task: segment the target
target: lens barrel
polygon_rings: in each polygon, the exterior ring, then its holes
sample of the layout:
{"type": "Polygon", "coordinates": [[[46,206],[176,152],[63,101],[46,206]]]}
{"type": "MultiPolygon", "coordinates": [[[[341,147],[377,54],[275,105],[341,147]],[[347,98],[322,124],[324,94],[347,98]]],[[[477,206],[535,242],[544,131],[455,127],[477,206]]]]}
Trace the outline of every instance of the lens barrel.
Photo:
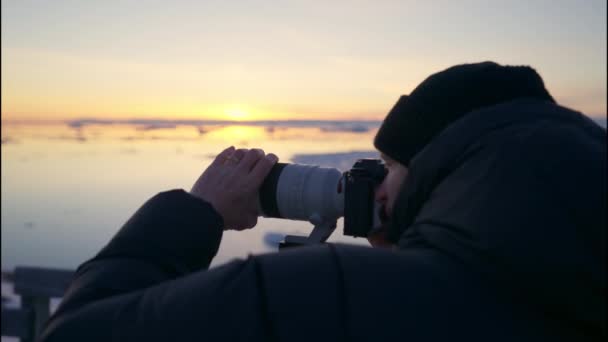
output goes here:
{"type": "Polygon", "coordinates": [[[278,208],[277,199],[277,195],[276,197],[278,182],[283,169],[289,164],[283,163],[276,163],[263,183],[260,190],[259,197],[260,208],[259,212],[264,216],[278,218],[282,218],[278,208]]]}
{"type": "Polygon", "coordinates": [[[339,190],[342,174],[338,169],[308,165],[277,163],[273,168],[262,185],[259,194],[259,212],[260,216],[310,221],[315,220],[327,221],[336,220],[344,214],[344,196],[339,190]]]}

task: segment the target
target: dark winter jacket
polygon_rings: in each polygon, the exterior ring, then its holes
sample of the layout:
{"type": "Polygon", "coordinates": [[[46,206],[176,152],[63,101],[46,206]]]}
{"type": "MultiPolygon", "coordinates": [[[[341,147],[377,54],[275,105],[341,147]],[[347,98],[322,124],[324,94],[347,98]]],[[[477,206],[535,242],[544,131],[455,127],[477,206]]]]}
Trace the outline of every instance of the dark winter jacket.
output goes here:
{"type": "Polygon", "coordinates": [[[220,245],[222,220],[209,204],[180,190],[161,193],[143,205],[99,254],[80,266],[64,300],[43,331],[42,341],[432,341],[561,341],[604,340],[606,336],[606,131],[580,114],[548,102],[522,99],[474,111],[448,127],[414,158],[395,207],[396,217],[390,235],[398,244],[399,251],[342,245],[304,247],[238,260],[207,270],[220,245]]]}

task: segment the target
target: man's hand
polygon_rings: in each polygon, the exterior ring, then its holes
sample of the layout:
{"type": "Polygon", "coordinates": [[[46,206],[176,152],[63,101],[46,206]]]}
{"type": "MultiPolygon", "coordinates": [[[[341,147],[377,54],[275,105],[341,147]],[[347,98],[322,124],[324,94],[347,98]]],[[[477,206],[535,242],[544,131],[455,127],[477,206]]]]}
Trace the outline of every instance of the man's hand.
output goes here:
{"type": "Polygon", "coordinates": [[[257,209],[257,200],[258,192],[264,180],[278,159],[277,155],[271,154],[266,155],[262,149],[240,149],[236,150],[231,146],[220,153],[195,183],[190,193],[210,203],[222,217],[224,222],[224,229],[242,230],[254,227],[257,223],[258,214],[257,209]]]}

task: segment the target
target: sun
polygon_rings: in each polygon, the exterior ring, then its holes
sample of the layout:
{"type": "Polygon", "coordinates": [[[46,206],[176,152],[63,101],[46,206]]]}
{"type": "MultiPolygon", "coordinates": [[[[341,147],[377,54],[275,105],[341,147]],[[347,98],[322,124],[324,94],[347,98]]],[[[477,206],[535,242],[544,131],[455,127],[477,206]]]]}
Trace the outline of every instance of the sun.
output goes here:
{"type": "Polygon", "coordinates": [[[241,108],[233,107],[225,110],[224,112],[227,118],[233,120],[238,120],[236,121],[242,120],[246,120],[250,118],[250,116],[249,112],[241,108]]]}

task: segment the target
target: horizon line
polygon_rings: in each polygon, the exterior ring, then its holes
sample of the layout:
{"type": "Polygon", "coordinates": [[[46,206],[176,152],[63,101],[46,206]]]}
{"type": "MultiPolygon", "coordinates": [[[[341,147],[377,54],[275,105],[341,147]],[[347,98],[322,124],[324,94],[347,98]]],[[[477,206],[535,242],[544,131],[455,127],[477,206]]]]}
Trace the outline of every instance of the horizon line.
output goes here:
{"type": "Polygon", "coordinates": [[[144,118],[105,119],[101,118],[90,117],[88,118],[64,119],[8,119],[2,118],[0,122],[10,124],[65,124],[74,127],[86,125],[118,125],[122,124],[129,125],[165,124],[182,125],[186,125],[190,126],[195,125],[250,125],[295,124],[342,123],[362,123],[371,124],[380,123],[384,120],[378,119],[351,119],[347,118],[333,119],[280,119],[274,120],[270,119],[250,120],[194,119],[186,119],[144,118]]]}
{"type": "MultiPolygon", "coordinates": [[[[193,119],[189,118],[174,119],[164,118],[112,118],[82,117],[84,118],[66,119],[35,119],[27,118],[21,119],[5,118],[1,118],[0,122],[8,124],[42,125],[59,124],[67,125],[74,128],[92,125],[137,125],[160,126],[181,126],[227,125],[266,126],[274,125],[277,126],[289,126],[294,124],[298,126],[316,126],[320,124],[329,124],[333,125],[350,124],[380,125],[384,119],[351,119],[347,118],[333,119],[280,119],[274,120],[270,119],[250,120],[193,119]]],[[[607,115],[600,116],[584,115],[595,121],[601,121],[605,123],[608,119],[607,115]]]]}

